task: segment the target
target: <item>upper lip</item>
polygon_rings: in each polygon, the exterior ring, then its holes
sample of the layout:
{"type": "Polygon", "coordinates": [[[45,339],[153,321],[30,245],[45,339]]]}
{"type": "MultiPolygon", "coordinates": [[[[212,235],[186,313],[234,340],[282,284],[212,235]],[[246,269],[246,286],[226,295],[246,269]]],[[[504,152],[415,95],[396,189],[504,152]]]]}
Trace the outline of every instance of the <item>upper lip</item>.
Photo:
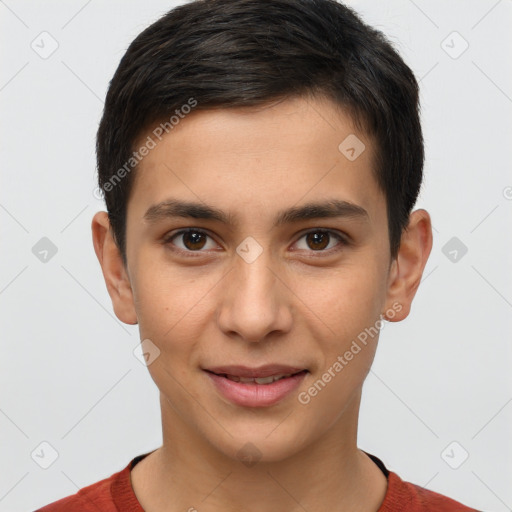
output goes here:
{"type": "Polygon", "coordinates": [[[271,364],[258,367],[251,367],[239,365],[220,366],[207,368],[204,370],[219,374],[223,374],[248,378],[260,378],[278,375],[285,375],[297,373],[306,370],[305,368],[276,364],[271,364]]]}

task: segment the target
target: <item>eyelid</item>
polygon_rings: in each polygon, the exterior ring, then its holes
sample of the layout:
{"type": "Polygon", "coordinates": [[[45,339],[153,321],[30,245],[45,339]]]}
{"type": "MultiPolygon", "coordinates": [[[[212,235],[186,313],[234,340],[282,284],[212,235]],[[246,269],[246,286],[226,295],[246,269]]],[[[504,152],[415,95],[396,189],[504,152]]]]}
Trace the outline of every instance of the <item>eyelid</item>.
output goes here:
{"type": "MultiPolygon", "coordinates": [[[[329,255],[338,251],[344,246],[346,246],[350,243],[348,235],[345,234],[334,229],[328,228],[317,227],[315,228],[309,228],[304,231],[300,233],[293,245],[294,245],[305,236],[311,233],[327,233],[331,236],[337,239],[340,243],[334,247],[326,250],[313,251],[315,250],[306,250],[306,252],[313,256],[321,257],[323,255],[329,255]]],[[[301,251],[300,249],[296,251],[301,251]]]]}
{"type": "MultiPolygon", "coordinates": [[[[340,243],[336,247],[326,250],[321,250],[317,251],[311,250],[305,250],[309,253],[320,256],[323,254],[330,254],[339,250],[339,245],[344,246],[349,245],[348,235],[330,228],[312,227],[314,228],[309,228],[300,233],[300,234],[293,244],[294,245],[305,236],[311,233],[318,233],[316,232],[328,233],[330,236],[334,236],[340,243]]],[[[200,233],[210,238],[215,241],[215,237],[206,230],[201,228],[187,227],[165,235],[163,238],[163,244],[170,244],[174,238],[189,232],[195,232],[200,233]]],[[[172,250],[184,254],[191,255],[211,252],[210,251],[198,250],[199,251],[184,250],[174,246],[172,250]]]]}
{"type": "Polygon", "coordinates": [[[174,252],[194,257],[203,254],[208,254],[211,250],[206,251],[204,250],[193,251],[189,250],[185,250],[175,246],[172,242],[174,238],[189,232],[199,233],[204,235],[213,240],[219,245],[216,241],[214,236],[210,234],[207,230],[201,228],[187,227],[188,228],[183,228],[176,231],[173,231],[165,235],[162,239],[162,243],[165,245],[171,245],[174,252]]]}

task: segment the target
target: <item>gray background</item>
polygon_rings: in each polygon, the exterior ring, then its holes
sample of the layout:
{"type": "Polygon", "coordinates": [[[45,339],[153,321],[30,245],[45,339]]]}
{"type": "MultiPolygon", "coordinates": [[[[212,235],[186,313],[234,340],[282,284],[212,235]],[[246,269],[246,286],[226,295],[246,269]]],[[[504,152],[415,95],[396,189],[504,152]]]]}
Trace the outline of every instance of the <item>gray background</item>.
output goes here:
{"type": "MultiPolygon", "coordinates": [[[[0,0],[0,51],[1,165],[0,212],[1,224],[0,307],[2,322],[0,369],[0,511],[30,511],[122,469],[132,457],[158,447],[161,440],[158,395],[146,369],[132,354],[139,340],[137,327],[124,325],[115,318],[91,241],[90,222],[94,213],[105,206],[95,195],[94,139],[107,85],[131,39],[175,4],[168,1],[68,1],[22,2],[0,0]],[[54,255],[48,245],[47,237],[58,250],[54,255]]],[[[512,274],[510,270],[512,201],[511,146],[512,136],[511,1],[350,1],[367,22],[382,30],[391,38],[421,81],[423,116],[427,155],[425,182],[418,205],[432,213],[435,244],[409,319],[384,327],[374,366],[366,382],[360,420],[359,447],[378,456],[401,477],[486,511],[512,510],[512,424],[511,341],[512,274]]]]}

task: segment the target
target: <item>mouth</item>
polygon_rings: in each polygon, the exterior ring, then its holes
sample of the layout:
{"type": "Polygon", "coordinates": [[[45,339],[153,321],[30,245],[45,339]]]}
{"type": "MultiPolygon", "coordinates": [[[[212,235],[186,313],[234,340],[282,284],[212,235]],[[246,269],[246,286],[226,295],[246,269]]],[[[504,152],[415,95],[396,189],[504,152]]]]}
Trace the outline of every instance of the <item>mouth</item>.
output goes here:
{"type": "Polygon", "coordinates": [[[308,370],[302,366],[295,366],[273,363],[257,367],[253,367],[242,365],[227,365],[204,368],[207,371],[219,375],[224,375],[232,377],[247,378],[252,379],[270,377],[280,377],[292,375],[304,371],[308,370]]]}
{"type": "Polygon", "coordinates": [[[217,391],[222,397],[239,406],[252,407],[267,407],[279,403],[300,386],[309,371],[305,369],[272,365],[259,368],[237,367],[227,367],[204,370],[217,391]]]}
{"type": "Polygon", "coordinates": [[[264,377],[244,377],[237,375],[233,375],[225,373],[219,373],[213,372],[206,370],[208,372],[230,380],[234,382],[238,382],[250,384],[254,384],[267,385],[277,381],[308,372],[307,370],[303,370],[292,373],[271,375],[264,377]]]}

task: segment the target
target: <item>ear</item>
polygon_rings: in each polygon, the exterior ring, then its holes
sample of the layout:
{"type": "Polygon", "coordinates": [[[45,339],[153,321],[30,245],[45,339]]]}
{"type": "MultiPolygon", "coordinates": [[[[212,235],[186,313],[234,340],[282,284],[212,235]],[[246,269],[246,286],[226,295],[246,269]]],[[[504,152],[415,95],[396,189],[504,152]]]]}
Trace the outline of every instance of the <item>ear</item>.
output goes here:
{"type": "Polygon", "coordinates": [[[432,231],[430,215],[422,208],[411,213],[407,228],[403,231],[399,250],[396,259],[392,261],[389,273],[386,303],[387,311],[395,311],[393,316],[384,314],[384,318],[390,321],[401,321],[409,315],[412,301],[419,286],[423,272],[432,248],[432,231]]]}
{"type": "Polygon", "coordinates": [[[120,252],[115,242],[112,229],[109,220],[107,212],[101,211],[94,215],[91,225],[94,249],[102,270],[108,292],[111,298],[115,314],[123,322],[127,324],[137,324],[137,320],[130,280],[122,259],[120,252]]]}

